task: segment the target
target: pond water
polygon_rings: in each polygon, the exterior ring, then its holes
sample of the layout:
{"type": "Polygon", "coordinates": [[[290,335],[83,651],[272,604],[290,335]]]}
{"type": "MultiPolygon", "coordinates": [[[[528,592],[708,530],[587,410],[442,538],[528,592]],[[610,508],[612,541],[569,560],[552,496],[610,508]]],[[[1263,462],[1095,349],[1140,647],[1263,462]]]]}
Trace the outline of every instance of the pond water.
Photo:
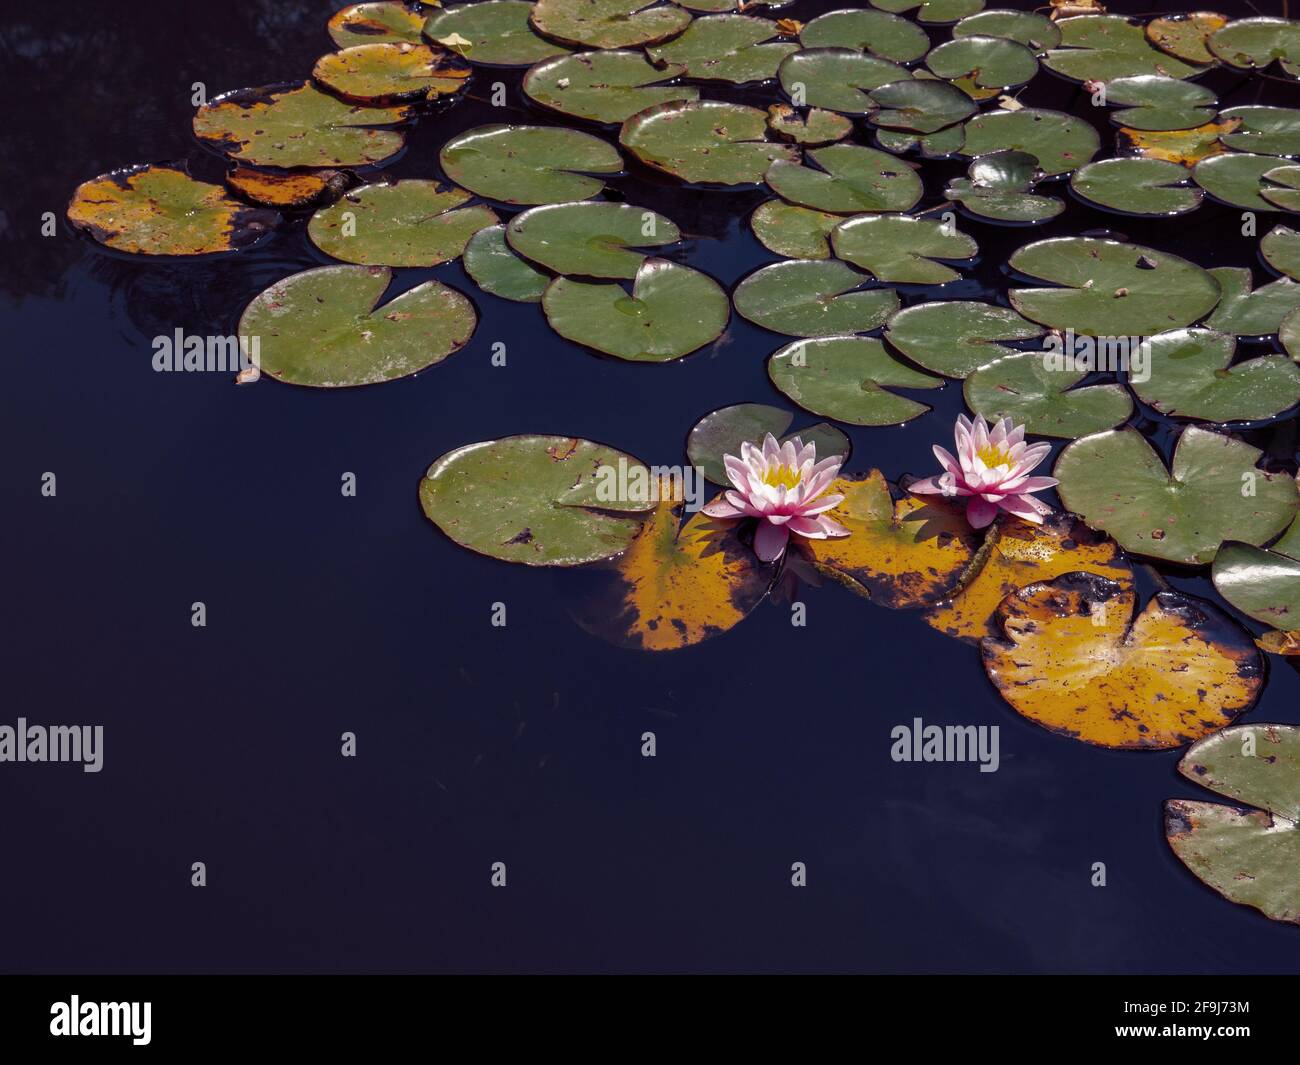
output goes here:
{"type": "MultiPolygon", "coordinates": [[[[435,276],[472,296],[482,319],[471,344],[439,366],[398,384],[329,393],[273,383],[237,389],[224,374],[156,374],[149,363],[156,334],[232,334],[244,305],[275,279],[328,260],[308,243],[302,219],[246,255],[193,262],[148,262],[107,254],[69,232],[61,213],[77,183],[123,164],[190,158],[195,176],[218,179],[222,168],[189,134],[195,81],[210,94],[304,77],[330,43],[323,26],[336,3],[245,0],[222,8],[141,0],[128,4],[31,5],[6,15],[0,66],[8,99],[0,212],[0,326],[6,347],[4,392],[5,720],[104,724],[104,772],[13,764],[0,769],[7,861],[0,904],[10,915],[0,969],[26,971],[462,970],[1295,971],[1300,932],[1224,901],[1186,872],[1162,839],[1162,799],[1210,797],[1176,774],[1179,753],[1114,753],[1057,737],[1014,714],[988,683],[974,648],[931,631],[918,616],[875,608],[835,586],[801,590],[808,626],[792,628],[788,606],[766,604],[724,637],[670,655],[620,651],[584,634],[568,616],[566,574],[502,564],[457,548],[422,517],[415,491],[428,462],[459,444],[523,432],[564,433],[609,443],[653,463],[682,462],[685,433],[704,412],[739,401],[787,405],[767,381],[764,358],[786,341],[735,316],[722,341],[676,364],[648,367],[597,357],[553,335],[538,308],[484,296],[456,264],[398,272],[400,290],[435,276]],[[1000,725],[1000,769],[891,762],[890,730],[919,716],[927,724],[1000,725]],[[38,237],[42,211],[61,216],[57,237],[38,237]],[[488,886],[495,861],[508,864],[508,889],[488,886]],[[339,757],[342,732],[356,732],[358,757],[339,757]],[[192,862],[206,862],[208,887],[190,887],[192,862]],[[794,861],[807,863],[808,888],[790,887],[794,861]],[[657,734],[658,757],[640,757],[644,731],[657,734]],[[206,603],[207,628],[190,626],[192,602],[206,603]],[[40,496],[44,471],[57,473],[57,497],[40,496]],[[507,627],[489,624],[495,602],[507,604],[507,627]],[[1091,886],[1094,862],[1106,863],[1107,886],[1091,886]],[[339,493],[347,471],[357,475],[356,498],[339,493]],[[490,364],[496,342],[506,344],[507,366],[490,364]]],[[[1031,232],[963,219],[982,256],[954,297],[996,298],[1007,289],[1003,263],[1025,240],[1109,229],[1208,266],[1260,264],[1235,209],[1209,204],[1185,220],[1149,221],[1112,216],[1071,202],[1065,214],[1031,232]]],[[[692,189],[634,167],[608,194],[669,216],[690,238],[669,253],[731,286],[771,256],[750,235],[746,217],[767,193],[692,189]]],[[[418,124],[391,174],[435,176],[437,148],[455,133],[490,121],[554,122],[521,97],[518,72],[479,74],[468,100],[418,124]],[[506,111],[486,103],[494,79],[508,85],[506,111]]],[[[899,428],[852,429],[853,468],[927,474],[963,403],[958,384],[923,395],[936,411],[899,428]]],[[[1300,675],[1273,657],[1263,698],[1244,720],[1296,722],[1300,675]]],[[[1226,105],[1300,102],[1300,88],[1217,72],[1207,80],[1226,105]]],[[[1278,468],[1295,469],[1295,420],[1246,434],[1278,468]]],[[[1080,89],[1044,72],[1021,99],[1073,111],[1080,89]]],[[[1173,426],[1146,413],[1134,423],[1167,453],[1173,426]]],[[[926,165],[927,207],[960,165],[926,165]]],[[[851,3],[797,0],[779,14],[802,19],[851,3]]],[[[1282,13],[1262,0],[1212,6],[1233,15],[1282,13]]],[[[1165,571],[1174,586],[1214,597],[1205,578],[1165,571]]],[[[768,92],[709,89],[711,97],[767,102],[768,92]]]]}

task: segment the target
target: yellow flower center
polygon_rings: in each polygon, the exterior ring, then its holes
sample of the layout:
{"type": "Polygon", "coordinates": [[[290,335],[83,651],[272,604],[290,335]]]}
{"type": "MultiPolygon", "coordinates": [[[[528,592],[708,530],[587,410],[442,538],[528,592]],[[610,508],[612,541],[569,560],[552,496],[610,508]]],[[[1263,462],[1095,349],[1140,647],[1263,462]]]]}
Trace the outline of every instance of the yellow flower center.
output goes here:
{"type": "Polygon", "coordinates": [[[1009,449],[1001,445],[995,445],[990,443],[978,449],[976,453],[986,467],[1009,466],[1013,463],[1009,449]]]}
{"type": "Polygon", "coordinates": [[[763,477],[763,482],[769,486],[780,487],[790,490],[797,486],[801,480],[798,469],[784,464],[769,466],[763,477]]]}

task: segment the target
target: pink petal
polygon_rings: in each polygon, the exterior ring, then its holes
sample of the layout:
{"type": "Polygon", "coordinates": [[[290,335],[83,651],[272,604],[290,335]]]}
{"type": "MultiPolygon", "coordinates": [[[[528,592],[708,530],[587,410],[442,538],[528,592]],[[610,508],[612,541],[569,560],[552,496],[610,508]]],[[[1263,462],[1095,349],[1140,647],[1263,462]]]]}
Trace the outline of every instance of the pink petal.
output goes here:
{"type": "Polygon", "coordinates": [[[766,520],[759,523],[755,536],[754,547],[757,557],[764,562],[772,562],[781,556],[785,549],[789,536],[789,531],[785,526],[772,524],[766,520]]]}
{"type": "Polygon", "coordinates": [[[1042,523],[1043,515],[1050,512],[1051,508],[1029,496],[1019,495],[1011,495],[1001,500],[997,505],[1003,510],[1016,516],[1033,523],[1042,523]]]}
{"type": "Polygon", "coordinates": [[[701,508],[703,513],[710,517],[723,519],[741,517],[745,512],[743,507],[736,507],[725,499],[718,499],[707,504],[701,508]]]}
{"type": "Polygon", "coordinates": [[[998,510],[998,506],[976,496],[969,501],[966,511],[966,517],[969,525],[974,529],[979,529],[988,526],[995,518],[998,510]]]}
{"type": "Polygon", "coordinates": [[[933,445],[932,450],[936,458],[944,469],[955,476],[960,476],[961,472],[961,466],[957,459],[944,448],[937,445],[933,445]]]}

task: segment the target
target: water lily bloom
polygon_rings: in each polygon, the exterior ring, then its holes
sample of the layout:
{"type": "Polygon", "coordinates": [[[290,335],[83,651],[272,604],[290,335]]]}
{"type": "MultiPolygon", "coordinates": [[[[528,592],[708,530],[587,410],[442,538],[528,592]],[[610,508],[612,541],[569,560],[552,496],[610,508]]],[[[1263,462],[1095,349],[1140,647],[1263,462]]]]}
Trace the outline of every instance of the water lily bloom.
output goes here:
{"type": "Polygon", "coordinates": [[[1052,508],[1033,497],[1032,493],[1058,485],[1056,478],[1028,475],[1052,450],[1047,443],[1028,445],[1024,442],[1025,426],[1015,426],[1010,418],[1001,419],[991,429],[981,415],[973,421],[959,414],[955,430],[956,457],[936,444],[932,450],[946,472],[909,485],[911,493],[967,497],[966,518],[972,528],[978,529],[990,525],[1000,509],[1032,523],[1040,523],[1052,508]]]}
{"type": "Polygon", "coordinates": [[[769,432],[760,448],[747,441],[741,445],[741,456],[724,455],[724,464],[733,488],[702,509],[706,515],[716,518],[753,517],[759,519],[753,547],[761,562],[773,562],[783,554],[791,533],[811,540],[847,536],[850,532],[826,513],[843,500],[843,494],[825,494],[839,472],[843,460],[836,456],[817,462],[815,443],[804,444],[797,436],[781,445],[769,432]]]}

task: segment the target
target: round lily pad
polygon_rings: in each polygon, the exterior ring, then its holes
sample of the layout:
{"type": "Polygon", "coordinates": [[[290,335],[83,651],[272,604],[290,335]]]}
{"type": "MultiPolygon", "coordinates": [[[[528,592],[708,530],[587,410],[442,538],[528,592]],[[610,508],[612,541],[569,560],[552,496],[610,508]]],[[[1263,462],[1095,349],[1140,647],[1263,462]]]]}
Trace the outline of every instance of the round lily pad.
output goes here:
{"type": "Polygon", "coordinates": [[[1035,156],[1015,150],[1006,150],[975,158],[968,168],[968,178],[954,178],[944,193],[948,199],[960,203],[969,213],[999,222],[1027,224],[1039,223],[1054,217],[1064,211],[1064,202],[1054,197],[1036,195],[1030,191],[1041,176],[1035,156]]]}
{"type": "Polygon", "coordinates": [[[911,75],[907,68],[891,61],[851,49],[826,47],[808,49],[793,53],[783,60],[778,70],[778,75],[783,88],[797,106],[813,106],[848,114],[866,114],[873,109],[868,92],[888,83],[909,79],[911,75]]]}
{"type": "Polygon", "coordinates": [[[1190,77],[1199,72],[1199,68],[1157,49],[1147,40],[1143,23],[1120,15],[1098,14],[1070,18],[1057,22],[1062,34],[1060,46],[1049,50],[1042,61],[1052,71],[1077,81],[1104,81],[1144,74],[1156,74],[1180,79],[1190,77]]]}
{"type": "Polygon", "coordinates": [[[1069,329],[1086,336],[1146,336],[1192,324],[1210,311],[1219,298],[1217,283],[1204,269],[1181,258],[1143,246],[1096,238],[1066,237],[1041,241],[1019,248],[1008,262],[1012,269],[1060,287],[1010,290],[1011,304],[1026,317],[1057,329],[1069,329]]]}
{"type": "Polygon", "coordinates": [[[1130,373],[1130,384],[1141,400],[1168,415],[1221,423],[1271,418],[1300,402],[1300,368],[1285,355],[1271,354],[1233,363],[1235,344],[1234,336],[1206,329],[1182,329],[1155,335],[1149,339],[1149,378],[1140,382],[1130,373]]]}
{"type": "Polygon", "coordinates": [[[604,278],[630,278],[636,275],[645,258],[645,253],[631,249],[666,246],[680,241],[680,232],[675,224],[661,215],[629,204],[580,202],[535,207],[516,216],[507,226],[507,239],[513,251],[556,273],[604,278]]]}
{"type": "Polygon", "coordinates": [[[1249,616],[1283,631],[1300,630],[1300,560],[1294,556],[1300,553],[1300,544],[1280,544],[1269,550],[1241,543],[1226,543],[1219,551],[1213,562],[1212,576],[1215,587],[1228,603],[1249,616]],[[1284,553],[1279,547],[1286,547],[1292,554],[1284,553]]]}
{"type": "Polygon", "coordinates": [[[1227,153],[1228,149],[1220,142],[1221,135],[1238,127],[1239,120],[1234,119],[1223,123],[1213,122],[1186,130],[1164,131],[1149,131],[1121,128],[1117,136],[1118,146],[1122,154],[1173,162],[1190,167],[1206,157],[1227,153]]]}
{"type": "Polygon", "coordinates": [[[552,328],[565,338],[602,353],[637,362],[662,362],[680,358],[716,340],[726,329],[731,307],[725,291],[708,275],[665,259],[647,258],[636,272],[631,295],[619,284],[591,284],[564,277],[556,278],[543,293],[543,309],[552,328]]]}
{"type": "Polygon", "coordinates": [[[913,22],[882,11],[846,9],[826,13],[811,20],[800,30],[800,41],[804,49],[831,48],[845,48],[868,52],[878,57],[898,63],[910,63],[924,56],[931,45],[927,34],[913,22]]]}
{"type": "Polygon", "coordinates": [[[1109,430],[1068,444],[1056,463],[1054,474],[1059,480],[1058,493],[1067,508],[1083,517],[1092,528],[1106,530],[1125,550],[1184,564],[1210,563],[1224,540],[1235,540],[1258,545],[1273,537],[1290,523],[1300,503],[1294,479],[1286,474],[1269,473],[1255,468],[1262,452],[1239,440],[1192,425],[1184,429],[1175,448],[1171,470],[1136,429],[1109,430]]]}
{"type": "Polygon", "coordinates": [[[236,166],[227,174],[226,184],[244,198],[260,205],[290,209],[310,206],[322,200],[334,198],[348,188],[349,178],[344,172],[330,169],[311,171],[285,171],[236,166]]]}
{"type": "Polygon", "coordinates": [[[1300,156],[1300,109],[1269,106],[1239,106],[1223,110],[1218,117],[1223,121],[1240,120],[1240,124],[1233,130],[1222,134],[1221,139],[1224,144],[1235,151],[1278,156],[1300,156]]]}
{"type": "Polygon", "coordinates": [[[1107,104],[1124,108],[1111,115],[1111,122],[1132,129],[1152,131],[1167,131],[1196,128],[1213,120],[1216,116],[1211,109],[1218,99],[1214,92],[1195,83],[1156,75],[1140,75],[1112,80],[1104,85],[1107,104]]]}
{"type": "Polygon", "coordinates": [[[1238,68],[1265,69],[1275,60],[1279,62],[1283,71],[1293,77],[1300,76],[1300,22],[1278,18],[1263,17],[1236,20],[1214,33],[1208,40],[1209,50],[1222,61],[1238,68]]]}
{"type": "Polygon", "coordinates": [[[898,307],[897,295],[891,288],[860,289],[869,278],[839,260],[793,260],[764,267],[745,278],[734,291],[733,300],[737,312],[750,321],[776,332],[794,336],[809,337],[867,332],[883,324],[898,307]]]}
{"type": "Polygon", "coordinates": [[[769,432],[781,442],[796,437],[804,444],[814,443],[818,461],[834,456],[848,457],[852,444],[842,431],[824,422],[785,436],[795,417],[789,410],[762,404],[744,403],[721,408],[706,415],[688,433],[686,449],[691,465],[701,470],[707,478],[717,484],[731,486],[724,464],[725,455],[740,456],[742,443],[748,442],[759,446],[769,432]]]}
{"type": "Polygon", "coordinates": [[[837,421],[858,425],[897,425],[912,419],[931,409],[924,404],[890,390],[895,388],[930,389],[942,386],[942,380],[911,368],[892,356],[881,341],[873,338],[843,336],[799,340],[777,351],[768,360],[768,374],[776,388],[802,408],[837,421]]]}
{"type": "Polygon", "coordinates": [[[655,67],[638,51],[614,50],[567,55],[537,64],[525,74],[522,84],[524,93],[537,103],[561,113],[602,123],[619,123],[650,107],[675,101],[695,101],[700,91],[694,87],[662,84],[685,73],[681,66],[655,67]]]}
{"type": "Polygon", "coordinates": [[[462,293],[431,279],[379,305],[393,275],[390,268],[340,265],[312,269],[289,276],[271,286],[250,303],[239,320],[239,336],[259,339],[261,372],[286,383],[325,388],[350,387],[395,380],[436,364],[468,343],[478,321],[472,304],[462,293]]]}
{"type": "Polygon", "coordinates": [[[788,55],[799,50],[799,45],[791,41],[776,41],[780,31],[776,23],[771,20],[740,15],[723,14],[696,19],[680,36],[667,43],[646,49],[652,64],[683,66],[688,77],[739,84],[773,79],[782,60],[788,55]]]}
{"type": "Polygon", "coordinates": [[[1280,165],[1277,157],[1235,153],[1211,156],[1197,163],[1192,172],[1193,179],[1213,197],[1221,202],[1246,209],[1260,211],[1275,211],[1280,209],[1278,205],[1264,198],[1261,193],[1267,186],[1264,175],[1280,165]]]}
{"type": "Polygon", "coordinates": [[[620,133],[620,143],[647,165],[688,182],[731,185],[758,183],[773,160],[795,160],[800,155],[796,147],[766,140],[767,117],[764,111],[742,105],[713,101],[673,102],[651,107],[627,119],[620,133]]]}
{"type": "Polygon", "coordinates": [[[1300,285],[1286,277],[1253,289],[1249,267],[1224,267],[1209,270],[1221,289],[1221,298],[1213,313],[1204,323],[1207,328],[1241,337],[1256,339],[1277,333],[1284,318],[1300,306],[1300,285]]]}
{"type": "Polygon", "coordinates": [[[933,133],[920,136],[914,133],[884,129],[877,129],[875,137],[876,142],[882,149],[896,153],[902,153],[916,149],[923,158],[946,158],[960,153],[964,143],[964,126],[954,125],[933,133]]]}
{"type": "Polygon", "coordinates": [[[1296,362],[1300,364],[1300,310],[1293,310],[1284,317],[1278,328],[1278,338],[1287,354],[1296,362]]]}
{"type": "Polygon", "coordinates": [[[1071,176],[1071,189],[1082,198],[1107,209],[1135,215],[1168,216],[1183,214],[1200,206],[1204,194],[1199,188],[1189,187],[1190,171],[1177,164],[1161,160],[1140,158],[1114,158],[1086,164],[1071,176]]]}
{"type": "Polygon", "coordinates": [[[984,6],[984,0],[871,0],[872,6],[885,11],[896,13],[915,10],[915,16],[920,22],[930,24],[941,24],[952,23],[981,11],[984,6]]]}
{"type": "Polygon", "coordinates": [[[1156,18],[1147,23],[1145,33],[1149,42],[1160,50],[1185,62],[1199,66],[1208,66],[1217,62],[1216,57],[1208,50],[1208,39],[1229,22],[1225,16],[1209,12],[1175,14],[1156,18]]]}
{"type": "Polygon", "coordinates": [[[470,66],[452,51],[406,42],[386,42],[357,45],[324,55],[316,62],[312,73],[316,81],[345,99],[368,104],[381,104],[412,100],[429,100],[463,91],[470,73],[470,66]]]}
{"type": "Polygon", "coordinates": [[[567,52],[569,48],[537,35],[529,21],[534,5],[526,0],[478,0],[478,2],[453,5],[432,12],[425,23],[424,35],[434,42],[458,37],[471,43],[462,49],[462,54],[474,63],[495,66],[527,66],[567,52]]]}
{"type": "Polygon", "coordinates": [[[1008,417],[1032,434],[1072,439],[1110,428],[1127,421],[1133,410],[1131,398],[1122,385],[1108,384],[1074,387],[1088,374],[1088,370],[1055,368],[1038,350],[1007,355],[979,368],[966,377],[963,391],[968,407],[992,422],[1008,417]]]}
{"type": "Polygon", "coordinates": [[[463,254],[463,265],[469,275],[482,290],[502,298],[519,302],[540,302],[544,291],[551,279],[549,275],[537,270],[511,250],[506,240],[504,225],[495,225],[480,230],[468,241],[463,254]]]}
{"type": "Polygon", "coordinates": [[[1270,230],[1261,240],[1260,252],[1264,260],[1277,271],[1293,279],[1300,280],[1300,232],[1280,225],[1270,230]]]}
{"type": "Polygon", "coordinates": [[[1029,108],[1011,111],[1001,110],[977,115],[966,123],[963,154],[974,157],[1008,149],[1025,152],[1035,157],[1042,172],[1048,176],[1067,173],[1090,161],[1100,148],[1100,140],[1094,127],[1086,121],[1061,112],[1029,108]]]}
{"type": "Polygon", "coordinates": [[[1285,210],[1300,212],[1300,165],[1284,165],[1265,171],[1260,189],[1260,195],[1269,202],[1285,210]]]}
{"type": "Polygon", "coordinates": [[[692,15],[676,5],[661,4],[654,0],[536,0],[530,19],[533,27],[547,37],[570,45],[602,49],[613,49],[659,43],[677,35],[691,25],[692,15]]]}
{"type": "Polygon", "coordinates": [[[638,473],[648,480],[649,470],[634,456],[588,440],[558,436],[524,435],[470,444],[450,451],[433,462],[421,482],[418,493],[425,516],[457,544],[496,559],[535,566],[576,566],[618,555],[630,546],[641,530],[644,515],[655,505],[650,499],[619,499],[617,491],[610,492],[610,471],[627,470],[626,478],[638,473]]]}
{"type": "Polygon", "coordinates": [[[939,260],[968,261],[978,252],[975,240],[962,232],[951,231],[938,221],[901,215],[865,215],[845,221],[832,232],[832,243],[837,256],[869,272],[880,281],[913,284],[937,285],[960,278],[959,272],[939,260]]]}
{"type": "Polygon", "coordinates": [[[339,48],[372,43],[399,42],[418,43],[422,41],[421,32],[427,17],[396,0],[352,4],[339,10],[330,18],[327,28],[332,39],[339,48]]]}
{"type": "Polygon", "coordinates": [[[789,204],[779,199],[772,199],[760,204],[751,215],[750,224],[755,236],[764,247],[778,255],[795,259],[826,259],[831,256],[830,233],[844,220],[841,216],[789,204]]]}
{"type": "Polygon", "coordinates": [[[307,229],[311,241],[326,254],[343,261],[365,265],[402,266],[431,266],[460,257],[469,239],[478,231],[499,222],[495,213],[484,205],[463,206],[473,197],[466,191],[423,179],[366,185],[352,190],[332,205],[315,212],[307,229]]]}
{"type": "Polygon", "coordinates": [[[1014,354],[1017,350],[997,342],[1033,339],[1044,335],[1043,327],[1024,318],[1012,309],[975,301],[930,301],[901,310],[890,318],[887,325],[886,339],[913,362],[929,371],[960,379],[1001,357],[1014,354]]]}
{"type": "Polygon", "coordinates": [[[450,139],[440,151],[439,162],[450,179],[481,196],[511,204],[541,204],[583,200],[598,194],[605,188],[603,179],[589,175],[617,173],[622,169],[622,159],[617,149],[598,137],[575,130],[554,127],[493,125],[477,127],[450,139]]]}
{"type": "Polygon", "coordinates": [[[111,172],[77,186],[66,212],[70,223],[99,243],[122,252],[152,255],[195,255],[238,250],[256,242],[279,224],[280,216],[274,211],[252,208],[230,197],[221,186],[197,181],[182,170],[164,165],[145,165],[111,172]]]}
{"type": "Polygon", "coordinates": [[[902,81],[889,83],[871,91],[869,98],[873,108],[868,118],[875,126],[930,134],[963,121],[976,112],[977,107],[964,92],[944,82],[909,79],[902,81]]]}
{"type": "Polygon", "coordinates": [[[1040,53],[1059,44],[1062,35],[1058,25],[1044,15],[1032,12],[1005,10],[988,10],[964,18],[953,27],[953,38],[973,36],[997,37],[1015,41],[1040,53]]]}
{"type": "Polygon", "coordinates": [[[292,167],[330,167],[370,165],[388,159],[404,146],[404,132],[378,128],[404,122],[411,114],[409,107],[364,107],[349,103],[305,83],[291,85],[237,90],[214,98],[198,109],[193,121],[194,132],[202,142],[238,160],[261,166],[292,167]]]}
{"type": "Polygon", "coordinates": [[[786,104],[773,104],[768,107],[768,128],[780,136],[801,145],[819,146],[844,139],[854,130],[852,120],[837,113],[813,107],[803,116],[786,104]]]}
{"type": "Polygon", "coordinates": [[[765,175],[765,182],[785,200],[815,210],[846,214],[873,211],[906,211],[919,201],[923,192],[923,183],[911,167],[885,152],[856,145],[832,145],[824,148],[808,150],[804,155],[820,169],[783,159],[774,160],[765,175]]]}
{"type": "Polygon", "coordinates": [[[938,45],[926,58],[926,66],[939,77],[949,80],[971,77],[975,85],[982,87],[1006,88],[1021,85],[1032,79],[1038,70],[1038,62],[1033,52],[1022,44],[1002,37],[964,36],[938,45]]]}

